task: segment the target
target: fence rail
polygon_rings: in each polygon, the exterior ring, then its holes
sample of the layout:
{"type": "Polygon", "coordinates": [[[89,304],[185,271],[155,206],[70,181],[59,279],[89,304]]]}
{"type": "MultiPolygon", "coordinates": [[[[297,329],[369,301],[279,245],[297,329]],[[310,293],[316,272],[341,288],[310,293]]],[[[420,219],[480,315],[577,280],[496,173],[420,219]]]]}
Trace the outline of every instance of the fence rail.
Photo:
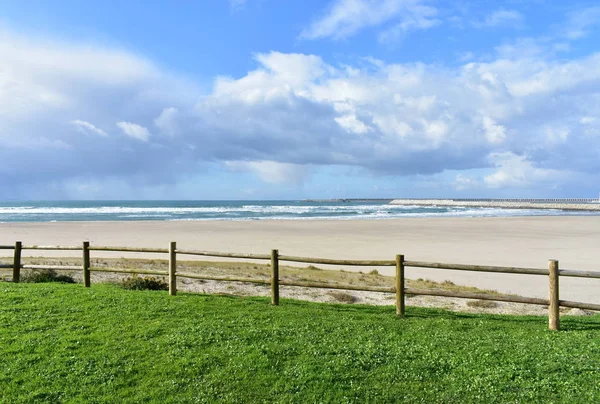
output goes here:
{"type": "Polygon", "coordinates": [[[14,250],[13,264],[0,264],[0,268],[13,269],[13,282],[20,282],[20,269],[83,270],[84,287],[91,287],[91,272],[105,272],[167,276],[169,280],[169,295],[175,295],[177,291],[177,277],[226,282],[237,282],[271,285],[271,303],[278,306],[280,286],[289,286],[394,293],[396,297],[396,314],[400,317],[404,316],[406,295],[423,295],[511,302],[548,306],[549,330],[560,330],[559,307],[566,307],[600,311],[600,304],[567,301],[559,299],[559,280],[560,276],[600,279],[600,272],[591,271],[559,269],[559,263],[555,260],[548,260],[548,269],[473,265],[415,261],[406,261],[403,255],[396,255],[395,260],[347,260],[279,255],[279,251],[274,249],[268,254],[234,253],[177,249],[175,242],[171,242],[168,249],[109,246],[90,246],[89,242],[84,241],[81,246],[50,246],[24,245],[18,241],[12,246],[0,245],[0,249],[14,250]],[[545,299],[502,294],[464,292],[434,289],[417,289],[405,287],[405,267],[516,274],[543,275],[548,277],[549,298],[545,299]],[[328,284],[320,282],[294,281],[279,279],[279,261],[297,262],[301,263],[352,266],[394,266],[396,270],[394,287],[378,286],[359,286],[343,284],[328,284]],[[203,274],[177,272],[177,256],[179,255],[187,255],[262,260],[270,260],[271,273],[269,279],[255,279],[243,277],[212,276],[203,274]],[[90,251],[149,253],[167,254],[170,260],[166,271],[125,269],[91,266],[90,251]],[[22,250],[75,250],[82,251],[82,266],[48,265],[21,264],[22,250]]]}
{"type": "Polygon", "coordinates": [[[76,250],[80,250],[83,248],[79,246],[47,246],[39,245],[41,246],[35,245],[24,245],[20,248],[23,250],[76,250]]]}
{"type": "Polygon", "coordinates": [[[343,265],[356,266],[395,266],[396,262],[392,260],[341,260],[321,258],[314,258],[282,255],[278,258],[283,261],[296,262],[315,264],[343,265]]]}
{"type": "Polygon", "coordinates": [[[548,270],[544,269],[530,268],[507,267],[472,265],[441,263],[414,261],[406,261],[404,266],[427,268],[432,268],[452,270],[458,270],[471,271],[486,272],[505,273],[522,274],[545,275],[549,274],[548,270]]]}
{"type": "Polygon", "coordinates": [[[174,251],[178,254],[201,256],[221,257],[230,258],[252,259],[259,260],[270,260],[272,255],[266,254],[258,254],[236,253],[214,252],[210,251],[188,250],[183,250],[177,249],[174,251]]]}

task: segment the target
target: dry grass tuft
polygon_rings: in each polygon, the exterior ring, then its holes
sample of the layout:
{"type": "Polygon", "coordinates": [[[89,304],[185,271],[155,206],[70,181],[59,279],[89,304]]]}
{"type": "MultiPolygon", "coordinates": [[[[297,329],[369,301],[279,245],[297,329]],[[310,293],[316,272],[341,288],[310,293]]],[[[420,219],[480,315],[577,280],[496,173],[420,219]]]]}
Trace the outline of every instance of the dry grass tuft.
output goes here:
{"type": "Polygon", "coordinates": [[[328,295],[329,295],[339,302],[349,304],[355,303],[358,299],[350,293],[338,291],[334,291],[336,292],[329,292],[328,295]]]}
{"type": "Polygon", "coordinates": [[[486,300],[471,300],[466,303],[468,307],[481,308],[496,308],[498,305],[498,303],[494,301],[486,300]]]}

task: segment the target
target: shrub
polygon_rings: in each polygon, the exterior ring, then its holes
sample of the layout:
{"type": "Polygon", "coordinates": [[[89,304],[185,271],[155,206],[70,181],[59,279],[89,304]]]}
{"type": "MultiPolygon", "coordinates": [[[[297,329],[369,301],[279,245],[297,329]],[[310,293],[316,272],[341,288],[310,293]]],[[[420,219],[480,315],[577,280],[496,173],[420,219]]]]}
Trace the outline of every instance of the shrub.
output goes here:
{"type": "Polygon", "coordinates": [[[370,271],[369,274],[372,275],[379,275],[379,273],[377,269],[374,269],[370,271]]]}
{"type": "Polygon", "coordinates": [[[351,304],[356,302],[357,298],[351,294],[346,292],[339,292],[335,291],[337,292],[329,292],[328,294],[333,297],[333,298],[339,302],[344,303],[351,304]]]}
{"type": "Polygon", "coordinates": [[[471,300],[466,303],[468,307],[483,308],[494,308],[498,306],[498,303],[494,301],[484,300],[471,300]]]}
{"type": "Polygon", "coordinates": [[[55,270],[51,269],[43,269],[41,270],[33,270],[25,274],[21,278],[22,282],[29,283],[45,283],[50,282],[71,283],[75,283],[75,281],[70,275],[58,274],[55,270]]]}
{"type": "Polygon", "coordinates": [[[168,284],[162,279],[154,277],[140,277],[134,274],[133,276],[126,279],[122,281],[121,285],[124,289],[131,290],[168,290],[168,284]]]}

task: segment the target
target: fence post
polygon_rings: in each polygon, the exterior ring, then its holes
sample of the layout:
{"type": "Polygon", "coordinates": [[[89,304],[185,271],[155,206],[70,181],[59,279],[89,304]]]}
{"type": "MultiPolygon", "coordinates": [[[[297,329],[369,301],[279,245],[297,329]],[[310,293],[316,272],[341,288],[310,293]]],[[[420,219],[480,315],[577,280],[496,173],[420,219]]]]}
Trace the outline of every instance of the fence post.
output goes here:
{"type": "Polygon", "coordinates": [[[278,250],[274,248],[271,252],[271,291],[272,305],[279,305],[279,267],[278,250]]]}
{"type": "Polygon", "coordinates": [[[91,283],[90,270],[90,258],[89,241],[84,241],[82,250],[83,254],[83,275],[84,287],[90,287],[91,283]]]}
{"type": "Polygon", "coordinates": [[[20,281],[21,257],[22,247],[22,242],[20,241],[16,241],[15,244],[14,253],[13,270],[13,274],[12,281],[15,283],[19,283],[20,281]]]}
{"type": "Polygon", "coordinates": [[[176,295],[176,242],[170,242],[169,249],[169,295],[174,296],[176,295]]]}
{"type": "Polygon", "coordinates": [[[396,312],[397,316],[404,316],[405,312],[405,293],[404,289],[405,285],[404,270],[404,255],[396,255],[396,277],[395,281],[396,297],[396,312]]]}
{"type": "Polygon", "coordinates": [[[559,303],[559,262],[556,260],[549,260],[548,264],[549,270],[549,330],[560,330],[559,303]]]}

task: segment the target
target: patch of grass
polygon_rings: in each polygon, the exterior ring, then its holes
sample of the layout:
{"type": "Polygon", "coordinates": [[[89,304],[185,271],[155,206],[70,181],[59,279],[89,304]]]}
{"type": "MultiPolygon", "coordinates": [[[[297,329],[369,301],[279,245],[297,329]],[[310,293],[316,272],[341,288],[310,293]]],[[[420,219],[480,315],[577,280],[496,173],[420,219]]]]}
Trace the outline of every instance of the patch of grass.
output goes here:
{"type": "Polygon", "coordinates": [[[548,332],[546,317],[467,314],[407,306],[405,318],[396,318],[393,306],[383,307],[313,303],[282,299],[279,307],[270,306],[268,298],[250,298],[159,293],[147,291],[132,293],[111,285],[94,284],[91,288],[57,284],[1,284],[0,288],[0,403],[119,402],[216,402],[239,403],[270,402],[300,403],[309,402],[449,402],[464,403],[547,402],[564,403],[600,401],[600,316],[566,317],[560,320],[564,331],[548,332]]]}
{"type": "MultiPolygon", "coordinates": [[[[394,286],[394,277],[381,275],[377,269],[373,269],[368,273],[351,271],[343,269],[337,270],[322,269],[313,265],[301,267],[280,264],[280,278],[284,280],[295,280],[302,279],[306,281],[340,285],[344,284],[368,286],[394,286]]],[[[246,276],[258,279],[269,279],[271,270],[269,264],[234,261],[178,261],[178,271],[213,276],[246,276]]],[[[149,270],[164,271],[167,266],[167,261],[159,259],[124,258],[106,258],[100,259],[92,257],[95,266],[121,269],[138,270],[149,270]]],[[[423,289],[435,289],[470,292],[489,293],[498,293],[493,291],[457,285],[450,281],[438,282],[426,279],[411,280],[407,278],[406,286],[410,288],[423,289]]],[[[23,257],[23,263],[29,263],[33,260],[42,265],[57,265],[60,261],[63,265],[76,266],[81,265],[81,258],[23,257]]],[[[7,269],[6,274],[11,274],[7,269]]]]}
{"type": "Polygon", "coordinates": [[[42,269],[38,270],[31,270],[25,273],[21,277],[21,281],[27,283],[45,283],[49,282],[70,283],[75,283],[75,280],[69,275],[62,274],[58,274],[55,270],[49,269],[42,269]]]}
{"type": "Polygon", "coordinates": [[[475,308],[496,308],[498,305],[498,303],[494,301],[486,300],[470,300],[466,302],[467,306],[475,308]]]}
{"type": "Polygon", "coordinates": [[[123,289],[130,290],[168,290],[169,288],[167,283],[163,279],[154,277],[143,277],[135,275],[122,281],[120,285],[123,289]]]}
{"type": "Polygon", "coordinates": [[[483,290],[475,287],[459,285],[454,284],[451,280],[446,280],[442,282],[438,282],[427,279],[419,278],[416,280],[406,280],[407,287],[419,289],[437,289],[454,291],[467,292],[481,293],[492,294],[498,294],[498,292],[493,290],[483,290]]]}
{"type": "Polygon", "coordinates": [[[328,295],[332,297],[337,301],[341,303],[350,304],[354,304],[357,300],[357,298],[353,295],[347,292],[339,291],[333,291],[328,293],[328,295]]]}

